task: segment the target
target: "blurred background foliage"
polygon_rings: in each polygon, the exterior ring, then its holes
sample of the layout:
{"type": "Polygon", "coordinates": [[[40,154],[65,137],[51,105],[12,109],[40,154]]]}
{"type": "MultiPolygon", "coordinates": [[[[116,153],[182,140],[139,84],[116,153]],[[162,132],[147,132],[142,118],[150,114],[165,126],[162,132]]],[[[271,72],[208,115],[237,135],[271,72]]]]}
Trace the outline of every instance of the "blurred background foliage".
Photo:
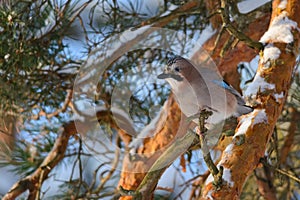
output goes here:
{"type": "MultiPolygon", "coordinates": [[[[173,0],[150,1],[128,0],[92,0],[88,1],[70,0],[26,0],[22,1],[0,1],[0,104],[1,116],[4,121],[1,130],[6,128],[5,118],[13,115],[15,120],[12,124],[17,127],[14,131],[19,134],[7,133],[13,135],[13,149],[2,142],[2,156],[1,165],[2,169],[12,171],[19,178],[30,174],[39,166],[53,145],[62,125],[69,120],[76,119],[73,114],[80,113],[90,106],[101,106],[110,109],[113,88],[125,82],[135,90],[129,100],[129,113],[139,133],[157,114],[170,93],[169,87],[159,82],[144,83],[138,84],[132,76],[143,77],[149,75],[149,68],[155,75],[162,71],[161,67],[174,53],[157,49],[140,49],[129,52],[119,57],[105,69],[97,83],[88,89],[96,91],[92,99],[88,99],[88,92],[81,91],[81,95],[77,96],[74,103],[70,102],[75,79],[80,67],[85,65],[90,54],[96,50],[106,52],[102,46],[111,38],[131,28],[137,28],[148,22],[155,23],[168,14],[177,16],[163,27],[186,35],[187,40],[198,41],[203,31],[212,29],[209,20],[215,14],[207,9],[206,1],[202,1],[195,7],[184,13],[176,13],[176,9],[189,1],[173,0]],[[84,99],[91,105],[84,105],[75,102],[84,99]]],[[[300,188],[299,183],[275,170],[282,168],[298,178],[300,173],[300,157],[299,110],[300,106],[299,75],[297,70],[291,91],[282,115],[266,153],[266,159],[271,166],[264,166],[269,177],[261,177],[259,173],[254,173],[246,183],[241,199],[262,199],[262,194],[258,192],[257,180],[267,181],[274,189],[278,199],[299,199],[300,188]],[[284,162],[281,158],[287,137],[291,137],[292,146],[284,162]],[[291,126],[295,127],[291,134],[291,126]]],[[[65,198],[70,199],[89,198],[98,199],[103,198],[112,199],[116,194],[116,188],[120,171],[111,171],[106,168],[115,159],[113,150],[107,147],[102,154],[109,154],[107,161],[103,163],[94,158],[85,148],[80,137],[73,137],[69,142],[69,146],[62,164],[54,170],[42,190],[41,199],[65,198]],[[65,174],[64,178],[59,174],[65,174]]],[[[185,156],[189,163],[188,172],[183,173],[178,160],[172,166],[176,176],[168,182],[173,186],[173,190],[157,193],[157,199],[185,199],[192,190],[195,179],[205,172],[206,168],[200,163],[199,152],[195,151],[185,156]],[[180,180],[180,184],[176,184],[176,178],[180,180]]],[[[232,1],[232,17],[244,19],[237,24],[241,29],[252,21],[236,11],[238,1],[232,1]]],[[[177,40],[181,42],[182,55],[186,55],[191,49],[184,40],[177,40]]],[[[120,139],[112,129],[113,136],[110,140],[125,151],[125,147],[120,145],[120,139]]],[[[7,186],[0,191],[5,195],[7,186]]],[[[113,129],[107,124],[104,128],[113,129]]],[[[248,81],[241,77],[243,83],[248,81]]],[[[173,34],[165,37],[175,37],[173,34]]]]}

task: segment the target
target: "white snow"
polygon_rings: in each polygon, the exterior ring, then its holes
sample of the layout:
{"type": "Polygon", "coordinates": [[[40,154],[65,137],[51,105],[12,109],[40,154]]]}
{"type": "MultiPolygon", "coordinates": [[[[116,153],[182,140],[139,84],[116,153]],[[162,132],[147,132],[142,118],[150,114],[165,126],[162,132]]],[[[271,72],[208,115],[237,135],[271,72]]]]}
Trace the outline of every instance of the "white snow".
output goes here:
{"type": "Polygon", "coordinates": [[[289,43],[293,42],[294,38],[293,39],[292,29],[299,29],[297,28],[297,24],[296,22],[289,19],[287,15],[288,13],[285,11],[283,11],[279,16],[275,17],[270,26],[267,32],[265,32],[265,33],[260,40],[260,42],[264,43],[273,42],[289,43]]]}
{"type": "Polygon", "coordinates": [[[234,137],[245,134],[248,129],[250,126],[252,122],[254,116],[253,115],[254,112],[256,112],[256,109],[255,111],[251,113],[248,115],[247,115],[243,118],[242,119],[240,123],[240,125],[234,136],[234,137]]]}
{"type": "Polygon", "coordinates": [[[267,68],[270,67],[270,61],[278,59],[281,53],[280,49],[276,47],[272,44],[268,44],[264,49],[263,54],[263,56],[261,60],[260,61],[265,65],[263,66],[267,68]]]}
{"type": "Polygon", "coordinates": [[[227,182],[230,187],[233,187],[234,185],[234,183],[231,178],[231,173],[230,169],[224,167],[223,170],[223,175],[222,176],[223,180],[227,182]]]}
{"type": "Polygon", "coordinates": [[[251,125],[252,128],[255,124],[262,123],[268,123],[268,119],[264,109],[255,109],[255,110],[247,115],[246,115],[241,119],[239,128],[238,129],[234,136],[234,137],[245,134],[247,130],[248,130],[251,125]]]}
{"type": "Polygon", "coordinates": [[[232,143],[230,144],[225,148],[224,153],[228,154],[232,154],[232,150],[234,146],[234,144],[232,143]]]}
{"type": "Polygon", "coordinates": [[[161,13],[161,17],[169,15],[171,12],[172,11],[178,8],[178,6],[173,4],[170,4],[168,10],[162,14],[161,13]]]}
{"type": "Polygon", "coordinates": [[[276,102],[280,102],[281,99],[284,98],[284,93],[282,92],[280,93],[275,93],[274,96],[276,100],[276,102]]]}
{"type": "Polygon", "coordinates": [[[12,15],[9,14],[7,18],[7,21],[10,22],[11,22],[13,18],[12,15]]]}
{"type": "Polygon", "coordinates": [[[265,109],[260,109],[262,110],[256,110],[257,112],[257,114],[254,119],[253,125],[260,123],[268,123],[268,119],[266,114],[265,109]]]}
{"type": "MultiPolygon", "coordinates": [[[[234,183],[231,178],[231,174],[230,169],[229,169],[225,167],[223,167],[223,172],[222,179],[228,183],[230,187],[233,187],[234,183]]],[[[210,174],[207,179],[206,178],[205,185],[206,185],[214,181],[214,179],[212,175],[210,174]]],[[[222,164],[218,164],[217,167],[219,169],[221,165],[222,164]]],[[[213,199],[212,196],[211,198],[213,199]]],[[[207,196],[209,196],[208,194],[207,196]]]]}
{"type": "Polygon", "coordinates": [[[8,61],[10,57],[10,54],[6,54],[4,57],[5,61],[8,61]]]}
{"type": "Polygon", "coordinates": [[[205,183],[205,185],[207,185],[212,182],[214,181],[214,179],[212,175],[213,174],[209,174],[209,175],[206,180],[205,183]]]}
{"type": "Polygon", "coordinates": [[[212,196],[213,190],[211,190],[207,193],[206,198],[206,199],[213,200],[214,198],[212,196]]]}
{"type": "Polygon", "coordinates": [[[275,89],[275,85],[273,84],[267,83],[264,78],[261,77],[259,72],[257,72],[256,76],[254,78],[253,82],[249,84],[249,85],[245,91],[244,92],[244,96],[247,97],[252,97],[256,95],[259,90],[262,92],[266,91],[267,90],[271,90],[275,89]]]}
{"type": "Polygon", "coordinates": [[[285,9],[287,4],[287,0],[281,0],[280,5],[279,3],[278,8],[283,10],[284,9],[285,9]]]}

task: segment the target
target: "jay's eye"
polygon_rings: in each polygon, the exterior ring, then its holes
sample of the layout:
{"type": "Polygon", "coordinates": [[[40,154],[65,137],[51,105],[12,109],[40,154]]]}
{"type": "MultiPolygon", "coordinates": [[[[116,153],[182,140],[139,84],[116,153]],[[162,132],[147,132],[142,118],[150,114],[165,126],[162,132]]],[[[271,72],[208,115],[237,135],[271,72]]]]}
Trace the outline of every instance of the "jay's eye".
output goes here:
{"type": "Polygon", "coordinates": [[[175,67],[174,69],[177,73],[178,71],[179,73],[180,69],[179,67],[175,67]]]}

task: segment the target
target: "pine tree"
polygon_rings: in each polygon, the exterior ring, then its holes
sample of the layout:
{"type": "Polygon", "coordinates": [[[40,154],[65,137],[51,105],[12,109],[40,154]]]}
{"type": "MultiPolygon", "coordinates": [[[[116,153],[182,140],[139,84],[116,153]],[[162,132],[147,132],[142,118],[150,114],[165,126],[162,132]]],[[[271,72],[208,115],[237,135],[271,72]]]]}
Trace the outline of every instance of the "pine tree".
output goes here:
{"type": "Polygon", "coordinates": [[[299,104],[300,100],[298,67],[299,47],[300,1],[293,0],[268,2],[254,9],[242,7],[246,2],[224,0],[216,1],[183,1],[169,0],[159,1],[119,0],[62,1],[43,0],[39,1],[2,1],[0,7],[0,71],[1,77],[0,96],[1,120],[0,127],[1,155],[0,172],[12,171],[19,180],[7,190],[1,189],[3,199],[25,198],[30,199],[194,199],[298,199],[300,192],[299,181],[299,104]],[[202,153],[204,143],[193,131],[195,126],[180,110],[167,83],[159,81],[156,77],[173,55],[179,55],[217,67],[226,81],[243,94],[245,98],[254,111],[237,119],[227,119],[217,143],[213,146],[208,155],[202,153]],[[168,180],[168,185],[161,184],[158,180],[168,180]]]}

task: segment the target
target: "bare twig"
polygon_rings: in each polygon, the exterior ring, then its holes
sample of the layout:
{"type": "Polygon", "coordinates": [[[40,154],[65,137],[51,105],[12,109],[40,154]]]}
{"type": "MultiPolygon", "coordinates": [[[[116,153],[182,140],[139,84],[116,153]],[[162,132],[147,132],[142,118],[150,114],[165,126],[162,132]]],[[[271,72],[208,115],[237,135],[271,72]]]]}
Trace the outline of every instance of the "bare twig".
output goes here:
{"type": "MultiPolygon", "coordinates": [[[[120,156],[120,150],[121,149],[117,148],[115,150],[115,156],[113,161],[112,164],[111,168],[106,176],[102,179],[101,178],[101,182],[97,188],[96,187],[95,193],[99,193],[103,188],[104,187],[106,182],[111,178],[115,171],[119,162],[120,156]]],[[[119,135],[116,140],[116,143],[118,143],[120,139],[119,135]]]]}
{"type": "Polygon", "coordinates": [[[262,158],[261,160],[260,158],[260,162],[265,166],[273,170],[274,170],[279,173],[284,175],[297,182],[298,183],[300,183],[300,179],[297,177],[296,177],[289,172],[283,170],[278,168],[276,168],[268,163],[266,159],[264,158],[262,158]]]}
{"type": "Polygon", "coordinates": [[[22,179],[15,183],[3,198],[3,200],[9,200],[14,199],[23,193],[28,190],[30,191],[29,200],[32,193],[36,195],[33,196],[36,197],[37,193],[42,184],[42,182],[48,178],[48,175],[52,170],[64,157],[65,151],[68,145],[68,141],[71,136],[77,133],[74,120],[66,124],[65,124],[61,131],[61,133],[58,137],[52,149],[42,163],[38,169],[30,175],[22,179]]]}
{"type": "Polygon", "coordinates": [[[207,133],[207,129],[205,126],[205,120],[207,120],[209,116],[213,115],[212,111],[210,111],[202,110],[200,114],[199,121],[199,135],[201,147],[201,149],[203,153],[204,160],[206,164],[214,179],[214,185],[215,185],[217,189],[221,187],[222,181],[223,168],[221,165],[219,170],[218,168],[217,168],[212,159],[210,153],[205,136],[206,131],[207,133]]]}
{"type": "Polygon", "coordinates": [[[228,0],[221,0],[221,7],[219,11],[220,12],[223,23],[223,25],[230,34],[237,38],[241,41],[245,42],[249,47],[259,50],[263,50],[264,47],[262,43],[255,41],[254,41],[242,32],[238,30],[233,26],[229,16],[229,7],[227,1],[228,0]]]}
{"type": "Polygon", "coordinates": [[[296,133],[296,131],[298,123],[300,116],[298,110],[294,108],[292,108],[292,111],[291,116],[292,114],[291,120],[291,124],[288,130],[288,134],[285,138],[284,144],[283,145],[280,151],[280,164],[285,164],[286,161],[289,153],[293,145],[294,140],[296,133]]]}
{"type": "Polygon", "coordinates": [[[133,28],[139,28],[148,25],[152,25],[155,27],[160,26],[158,27],[163,26],[169,22],[170,21],[182,15],[190,14],[196,11],[200,3],[198,0],[191,0],[193,1],[189,1],[185,4],[170,12],[171,13],[164,16],[154,17],[150,19],[148,19],[135,27],[133,28]]]}
{"type": "Polygon", "coordinates": [[[57,116],[61,113],[65,112],[69,105],[71,101],[73,93],[73,90],[69,89],[71,90],[67,90],[67,94],[63,105],[60,109],[58,109],[51,113],[46,113],[46,112],[42,110],[36,115],[31,116],[31,119],[35,120],[39,119],[40,116],[44,116],[48,119],[52,118],[53,117],[57,116]]]}

